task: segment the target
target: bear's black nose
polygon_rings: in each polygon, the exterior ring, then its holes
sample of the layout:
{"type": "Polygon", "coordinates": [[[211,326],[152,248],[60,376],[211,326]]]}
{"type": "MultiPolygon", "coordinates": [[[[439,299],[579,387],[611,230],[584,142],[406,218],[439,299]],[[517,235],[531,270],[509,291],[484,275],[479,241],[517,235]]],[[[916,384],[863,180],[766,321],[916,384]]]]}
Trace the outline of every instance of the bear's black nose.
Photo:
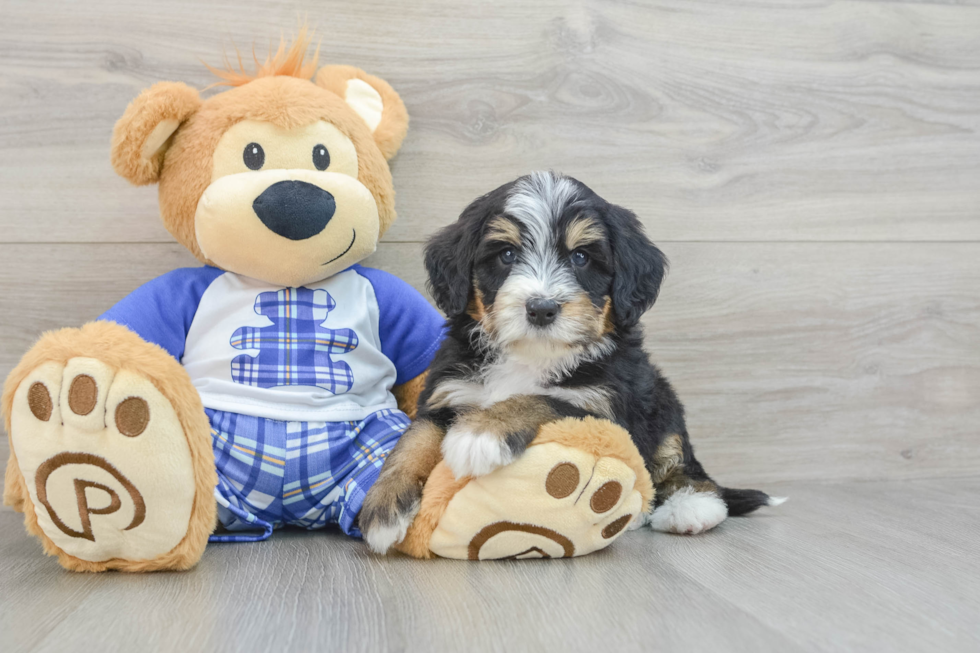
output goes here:
{"type": "Polygon", "coordinates": [[[291,240],[302,240],[315,236],[325,228],[334,215],[336,208],[335,200],[332,194],[312,184],[302,181],[288,180],[272,184],[253,201],[253,210],[262,222],[273,232],[291,240]]]}
{"type": "Polygon", "coordinates": [[[560,310],[560,306],[555,300],[540,298],[532,298],[526,302],[526,311],[529,322],[537,326],[546,326],[554,322],[560,310]]]}

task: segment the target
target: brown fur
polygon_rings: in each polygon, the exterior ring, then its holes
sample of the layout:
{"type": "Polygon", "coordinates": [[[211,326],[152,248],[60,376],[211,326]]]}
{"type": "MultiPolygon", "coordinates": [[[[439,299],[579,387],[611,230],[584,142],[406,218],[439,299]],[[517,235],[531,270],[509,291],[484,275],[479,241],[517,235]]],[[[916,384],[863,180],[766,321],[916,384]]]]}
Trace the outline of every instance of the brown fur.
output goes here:
{"type": "Polygon", "coordinates": [[[413,423],[386,459],[384,470],[390,469],[390,475],[406,476],[417,482],[425,482],[434,467],[441,459],[441,443],[444,436],[444,431],[430,421],[423,419],[413,423]]]}
{"type": "Polygon", "coordinates": [[[399,409],[412,419],[416,418],[418,403],[418,398],[424,388],[427,371],[403,384],[394,386],[392,390],[398,404],[399,409]]]}
{"type": "Polygon", "coordinates": [[[346,93],[346,84],[351,79],[359,79],[369,84],[380,94],[384,107],[381,121],[373,133],[373,138],[385,159],[390,160],[400,148],[408,130],[409,118],[406,107],[397,92],[384,80],[369,74],[353,66],[341,65],[331,65],[322,67],[315,77],[316,84],[343,98],[346,93]]]}
{"type": "Polygon", "coordinates": [[[602,311],[602,319],[603,325],[601,335],[606,335],[612,333],[615,329],[613,306],[611,297],[606,296],[604,305],[602,311]]]}
{"type": "Polygon", "coordinates": [[[482,295],[479,289],[474,286],[473,291],[473,297],[467,309],[467,314],[478,322],[483,322],[483,321],[487,314],[482,295]]]}
{"type": "Polygon", "coordinates": [[[566,233],[566,247],[570,251],[588,244],[604,240],[605,235],[602,229],[594,219],[580,217],[573,220],[568,227],[566,233]]]}
{"type": "Polygon", "coordinates": [[[2,397],[2,411],[8,435],[11,429],[10,418],[15,391],[33,370],[46,362],[54,361],[63,365],[73,357],[94,357],[116,370],[127,370],[145,376],[173,405],[188,442],[194,467],[195,496],[187,534],[173,550],[153,560],[137,561],[114,559],[102,562],[84,561],[61,551],[41,530],[24,480],[17,465],[12,444],[5,482],[4,503],[24,513],[27,532],[40,538],[47,555],[57,555],[62,566],[73,571],[101,571],[112,569],[135,572],[166,569],[179,570],[191,568],[198,561],[216,524],[216,506],[213,493],[217,480],[210,436],[210,426],[199,396],[181,365],[158,346],[147,343],[126,328],[111,322],[94,322],[77,329],[64,329],[47,333],[23,358],[6,379],[2,397]]]}
{"type": "Polygon", "coordinates": [[[388,166],[365,123],[340,97],[307,81],[289,77],[266,77],[216,95],[208,100],[178,131],[167,154],[167,162],[160,177],[159,199],[162,218],[167,229],[202,262],[210,264],[198,247],[194,223],[198,201],[211,181],[213,153],[223,133],[239,121],[248,119],[269,122],[286,129],[322,120],[331,123],[352,141],[358,153],[358,179],[373,195],[378,207],[381,236],[389,228],[395,217],[393,184],[388,166]]]}
{"type": "Polygon", "coordinates": [[[606,333],[610,326],[610,311],[611,303],[608,298],[601,310],[595,306],[587,293],[580,293],[571,300],[563,304],[562,311],[566,318],[574,320],[583,327],[582,332],[588,335],[590,340],[596,340],[606,333]]]}
{"type": "Polygon", "coordinates": [[[429,420],[422,419],[413,423],[388,455],[379,477],[365,499],[359,518],[362,524],[391,516],[391,511],[399,506],[402,501],[421,500],[423,487],[432,471],[441,459],[441,443],[445,432],[429,420]]]}
{"type": "Polygon", "coordinates": [[[148,159],[143,156],[144,144],[157,125],[166,120],[175,120],[182,123],[200,108],[201,102],[197,91],[182,83],[176,82],[161,82],[144,90],[131,102],[123,116],[116,124],[113,133],[111,148],[111,161],[116,173],[137,185],[155,184],[159,179],[166,147],[162,147],[148,159]]]}
{"type": "Polygon", "coordinates": [[[656,468],[653,475],[653,480],[662,499],[668,498],[679,490],[689,486],[698,492],[706,492],[719,493],[719,487],[712,480],[693,480],[684,472],[684,460],[681,436],[674,434],[667,437],[656,451],[655,458],[656,468]]]}
{"type": "Polygon", "coordinates": [[[653,475],[653,481],[655,485],[659,485],[665,481],[677,468],[683,465],[683,450],[681,436],[674,434],[666,437],[655,453],[655,462],[656,466],[653,475]]]}
{"type": "Polygon", "coordinates": [[[181,83],[161,82],[145,90],[131,103],[114,128],[111,159],[116,172],[136,184],[160,183],[159,194],[161,218],[169,232],[203,263],[212,264],[201,252],[196,239],[194,220],[198,201],[212,180],[212,157],[223,132],[242,120],[264,121],[288,129],[322,120],[332,124],[354,143],[358,156],[358,180],[372,193],[378,208],[381,236],[385,233],[395,219],[393,182],[387,162],[398,150],[408,129],[408,115],[402,100],[387,82],[350,66],[324,66],[313,81],[304,78],[308,69],[302,58],[308,40],[303,31],[288,52],[284,46],[253,74],[227,73],[224,77],[234,88],[201,101],[196,91],[181,83]],[[380,94],[383,104],[383,117],[373,133],[361,117],[344,100],[348,80],[357,78],[369,84],[380,94]],[[182,124],[165,144],[148,158],[144,158],[143,145],[158,124],[165,120],[176,120],[182,124]]]}
{"type": "Polygon", "coordinates": [[[426,482],[420,509],[408,531],[404,540],[395,546],[397,550],[416,558],[429,559],[434,556],[429,548],[429,542],[451,499],[473,479],[469,478],[456,479],[447,465],[437,465],[426,482]]]}
{"type": "Polygon", "coordinates": [[[512,434],[529,433],[528,441],[534,437],[541,426],[555,419],[556,415],[541,396],[518,395],[499,402],[486,409],[474,410],[462,413],[456,419],[454,426],[476,432],[492,434],[504,441],[512,434]]]}
{"type": "Polygon", "coordinates": [[[503,217],[496,217],[489,223],[487,228],[486,239],[490,240],[506,242],[519,246],[521,245],[521,235],[520,230],[514,222],[503,217]]]}

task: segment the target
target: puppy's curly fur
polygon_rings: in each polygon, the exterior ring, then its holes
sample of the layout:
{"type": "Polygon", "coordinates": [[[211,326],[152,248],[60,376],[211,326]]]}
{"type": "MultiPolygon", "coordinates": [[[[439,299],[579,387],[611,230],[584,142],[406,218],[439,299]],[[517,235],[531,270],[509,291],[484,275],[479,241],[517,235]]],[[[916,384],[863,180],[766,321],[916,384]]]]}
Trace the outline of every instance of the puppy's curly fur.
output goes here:
{"type": "Polygon", "coordinates": [[[387,551],[395,523],[410,523],[434,458],[435,433],[444,434],[440,444],[446,461],[457,476],[483,474],[518,457],[543,424],[564,417],[605,416],[629,431],[656,485],[656,508],[647,522],[657,530],[694,534],[713,527],[730,515],[742,515],[781,502],[758,490],[738,490],[717,486],[694,456],[681,404],[669,382],[647,358],[639,319],[655,302],[667,269],[667,258],[647,238],[634,213],[606,201],[576,179],[549,172],[528,175],[495,190],[469,204],[457,222],[445,228],[428,243],[425,259],[432,295],[448,317],[449,333],[433,363],[421,396],[417,420],[392,453],[360,516],[369,544],[377,551],[387,551]]]}

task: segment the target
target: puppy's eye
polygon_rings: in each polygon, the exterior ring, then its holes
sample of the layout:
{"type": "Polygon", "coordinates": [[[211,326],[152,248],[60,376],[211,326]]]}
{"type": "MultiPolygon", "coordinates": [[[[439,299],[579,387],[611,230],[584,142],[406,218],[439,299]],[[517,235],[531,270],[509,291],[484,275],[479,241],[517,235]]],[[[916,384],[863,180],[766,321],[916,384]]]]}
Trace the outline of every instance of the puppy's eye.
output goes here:
{"type": "Polygon", "coordinates": [[[252,170],[259,170],[264,164],[265,156],[263,148],[258,143],[252,142],[247,145],[244,149],[243,156],[243,160],[246,166],[252,170]]]}
{"type": "Polygon", "coordinates": [[[578,267],[583,267],[590,261],[589,257],[587,253],[581,250],[577,250],[571,253],[571,260],[573,264],[578,267]]]}
{"type": "Polygon", "coordinates": [[[330,156],[326,147],[320,143],[314,146],[312,154],[312,159],[315,167],[321,171],[325,170],[329,167],[330,161],[330,156]]]}
{"type": "Polygon", "coordinates": [[[512,248],[508,248],[499,253],[499,259],[503,264],[508,265],[512,264],[516,259],[516,253],[512,248]]]}

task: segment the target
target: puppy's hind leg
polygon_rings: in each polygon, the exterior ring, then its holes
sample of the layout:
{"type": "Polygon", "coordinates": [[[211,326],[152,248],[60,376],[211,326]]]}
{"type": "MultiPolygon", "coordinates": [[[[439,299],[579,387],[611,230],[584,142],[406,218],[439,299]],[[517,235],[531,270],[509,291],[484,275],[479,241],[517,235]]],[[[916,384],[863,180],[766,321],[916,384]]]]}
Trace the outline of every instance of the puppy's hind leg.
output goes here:
{"type": "Polygon", "coordinates": [[[664,439],[654,457],[652,474],[656,490],[655,511],[645,519],[654,530],[683,534],[697,534],[714,528],[729,516],[741,516],[766,505],[777,506],[786,499],[770,497],[762,491],[724,488],[713,481],[693,455],[693,450],[686,436],[674,434],[664,439]]]}
{"type": "Polygon", "coordinates": [[[666,437],[656,451],[651,470],[656,492],[654,511],[644,519],[654,530],[681,534],[697,534],[715,527],[727,518],[729,512],[720,487],[713,482],[693,456],[693,451],[686,437],[677,434],[673,434],[666,437]]]}

